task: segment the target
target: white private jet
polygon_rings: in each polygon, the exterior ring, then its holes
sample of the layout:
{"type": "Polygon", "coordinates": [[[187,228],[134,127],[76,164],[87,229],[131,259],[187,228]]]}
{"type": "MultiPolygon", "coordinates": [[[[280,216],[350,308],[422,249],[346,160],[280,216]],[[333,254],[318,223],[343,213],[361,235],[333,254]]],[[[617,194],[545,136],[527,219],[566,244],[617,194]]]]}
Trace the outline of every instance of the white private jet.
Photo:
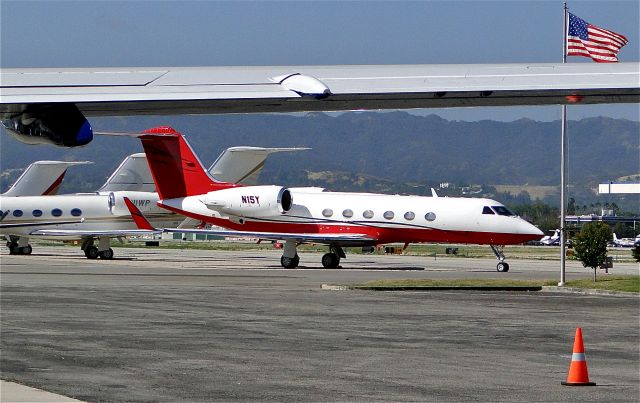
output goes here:
{"type": "Polygon", "coordinates": [[[633,247],[639,244],[640,244],[640,235],[639,235],[634,238],[618,238],[616,233],[613,233],[613,242],[615,246],[620,247],[633,247]]]}
{"type": "MultiPolygon", "coordinates": [[[[157,207],[158,196],[144,153],[138,153],[129,156],[124,160],[96,193],[55,196],[9,197],[0,196],[0,211],[2,215],[0,226],[0,233],[8,239],[7,245],[11,254],[31,254],[33,248],[29,243],[29,237],[58,240],[79,240],[86,257],[92,259],[98,258],[107,259],[113,258],[113,251],[110,246],[111,238],[141,235],[150,233],[139,230],[131,219],[131,214],[124,199],[130,199],[130,203],[136,205],[156,226],[167,227],[179,226],[186,227],[198,225],[199,221],[187,220],[182,216],[157,207]]],[[[255,183],[267,157],[276,152],[304,150],[299,148],[232,147],[224,151],[209,169],[212,173],[222,180],[248,184],[255,183]]],[[[42,176],[49,176],[41,172],[42,176]]]]}
{"type": "Polygon", "coordinates": [[[555,246],[559,245],[560,239],[560,231],[561,230],[558,229],[554,230],[552,235],[547,235],[540,239],[540,244],[547,246],[555,246]]]}
{"type": "Polygon", "coordinates": [[[179,67],[97,68],[0,68],[0,118],[5,128],[20,140],[29,143],[48,143],[71,147],[90,143],[94,133],[86,118],[96,116],[204,114],[360,110],[466,107],[479,106],[619,103],[640,103],[640,63],[626,63],[550,63],[439,65],[357,65],[179,67]]]}
{"type": "Polygon", "coordinates": [[[169,231],[193,232],[235,236],[248,236],[265,239],[286,241],[280,264],[286,268],[296,268],[299,263],[297,248],[298,243],[315,243],[329,245],[329,252],[321,258],[324,268],[336,268],[345,256],[343,247],[364,246],[401,242],[405,244],[426,242],[490,244],[499,261],[496,270],[504,272],[510,270],[499,245],[516,244],[539,238],[542,234],[538,228],[510,212],[505,206],[493,200],[468,198],[407,196],[361,193],[327,192],[319,188],[286,188],[278,186],[246,186],[214,180],[206,171],[183,136],[168,126],[150,129],[139,135],[143,145],[160,199],[158,206],[194,219],[229,229],[224,231],[185,229],[165,229],[169,231]]]}

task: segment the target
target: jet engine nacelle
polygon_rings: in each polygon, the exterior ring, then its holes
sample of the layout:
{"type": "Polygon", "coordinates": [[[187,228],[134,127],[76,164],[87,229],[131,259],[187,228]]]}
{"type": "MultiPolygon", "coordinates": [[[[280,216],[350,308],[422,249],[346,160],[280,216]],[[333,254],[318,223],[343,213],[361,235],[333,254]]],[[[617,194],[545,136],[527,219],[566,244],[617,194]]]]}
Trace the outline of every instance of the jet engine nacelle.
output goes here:
{"type": "Polygon", "coordinates": [[[29,144],[49,144],[66,147],[74,147],[88,144],[93,138],[93,132],[90,124],[74,104],[50,104],[31,109],[9,117],[2,117],[2,124],[9,133],[19,141],[29,144]]]}
{"type": "Polygon", "coordinates": [[[283,187],[277,186],[245,186],[209,192],[202,201],[208,208],[225,214],[242,217],[266,217],[284,214],[290,210],[293,203],[291,194],[289,190],[283,187]]]}

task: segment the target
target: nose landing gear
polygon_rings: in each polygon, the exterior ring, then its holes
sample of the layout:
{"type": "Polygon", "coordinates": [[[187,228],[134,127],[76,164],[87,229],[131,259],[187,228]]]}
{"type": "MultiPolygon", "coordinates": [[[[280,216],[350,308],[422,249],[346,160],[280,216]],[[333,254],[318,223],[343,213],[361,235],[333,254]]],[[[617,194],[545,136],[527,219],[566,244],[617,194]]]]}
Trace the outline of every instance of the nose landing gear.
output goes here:
{"type": "Polygon", "coordinates": [[[509,270],[509,265],[505,260],[505,256],[503,252],[503,246],[494,245],[490,245],[491,248],[499,262],[496,267],[498,272],[508,272],[509,270]]]}

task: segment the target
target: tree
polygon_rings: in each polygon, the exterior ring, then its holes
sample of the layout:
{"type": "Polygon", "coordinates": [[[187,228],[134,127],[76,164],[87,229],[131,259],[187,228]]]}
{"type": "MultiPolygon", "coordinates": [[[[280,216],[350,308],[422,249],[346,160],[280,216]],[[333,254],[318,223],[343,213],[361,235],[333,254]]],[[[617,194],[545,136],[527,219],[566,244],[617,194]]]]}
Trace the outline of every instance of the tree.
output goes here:
{"type": "Polygon", "coordinates": [[[576,202],[574,198],[572,196],[569,200],[566,212],[568,213],[566,214],[575,215],[576,213],[576,202]]]}
{"type": "Polygon", "coordinates": [[[596,280],[596,269],[606,262],[607,254],[607,244],[612,238],[612,232],[610,228],[607,224],[600,222],[592,222],[584,225],[580,233],[574,238],[574,247],[575,255],[582,263],[584,267],[590,267],[594,269],[594,283],[596,280]]]}

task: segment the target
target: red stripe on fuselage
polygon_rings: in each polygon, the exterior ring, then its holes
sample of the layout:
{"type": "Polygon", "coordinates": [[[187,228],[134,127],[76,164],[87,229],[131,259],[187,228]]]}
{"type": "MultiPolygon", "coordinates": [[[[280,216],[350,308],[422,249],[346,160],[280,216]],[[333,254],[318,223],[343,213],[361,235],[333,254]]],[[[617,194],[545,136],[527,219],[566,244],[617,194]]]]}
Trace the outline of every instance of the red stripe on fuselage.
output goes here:
{"type": "Polygon", "coordinates": [[[310,234],[359,234],[366,235],[375,240],[376,244],[397,243],[464,243],[494,245],[506,245],[522,243],[540,238],[540,234],[525,234],[467,231],[457,231],[428,228],[386,227],[343,222],[319,223],[273,222],[245,220],[243,224],[223,218],[211,217],[193,213],[158,203],[159,206],[174,212],[218,226],[236,231],[259,232],[310,234]]]}

